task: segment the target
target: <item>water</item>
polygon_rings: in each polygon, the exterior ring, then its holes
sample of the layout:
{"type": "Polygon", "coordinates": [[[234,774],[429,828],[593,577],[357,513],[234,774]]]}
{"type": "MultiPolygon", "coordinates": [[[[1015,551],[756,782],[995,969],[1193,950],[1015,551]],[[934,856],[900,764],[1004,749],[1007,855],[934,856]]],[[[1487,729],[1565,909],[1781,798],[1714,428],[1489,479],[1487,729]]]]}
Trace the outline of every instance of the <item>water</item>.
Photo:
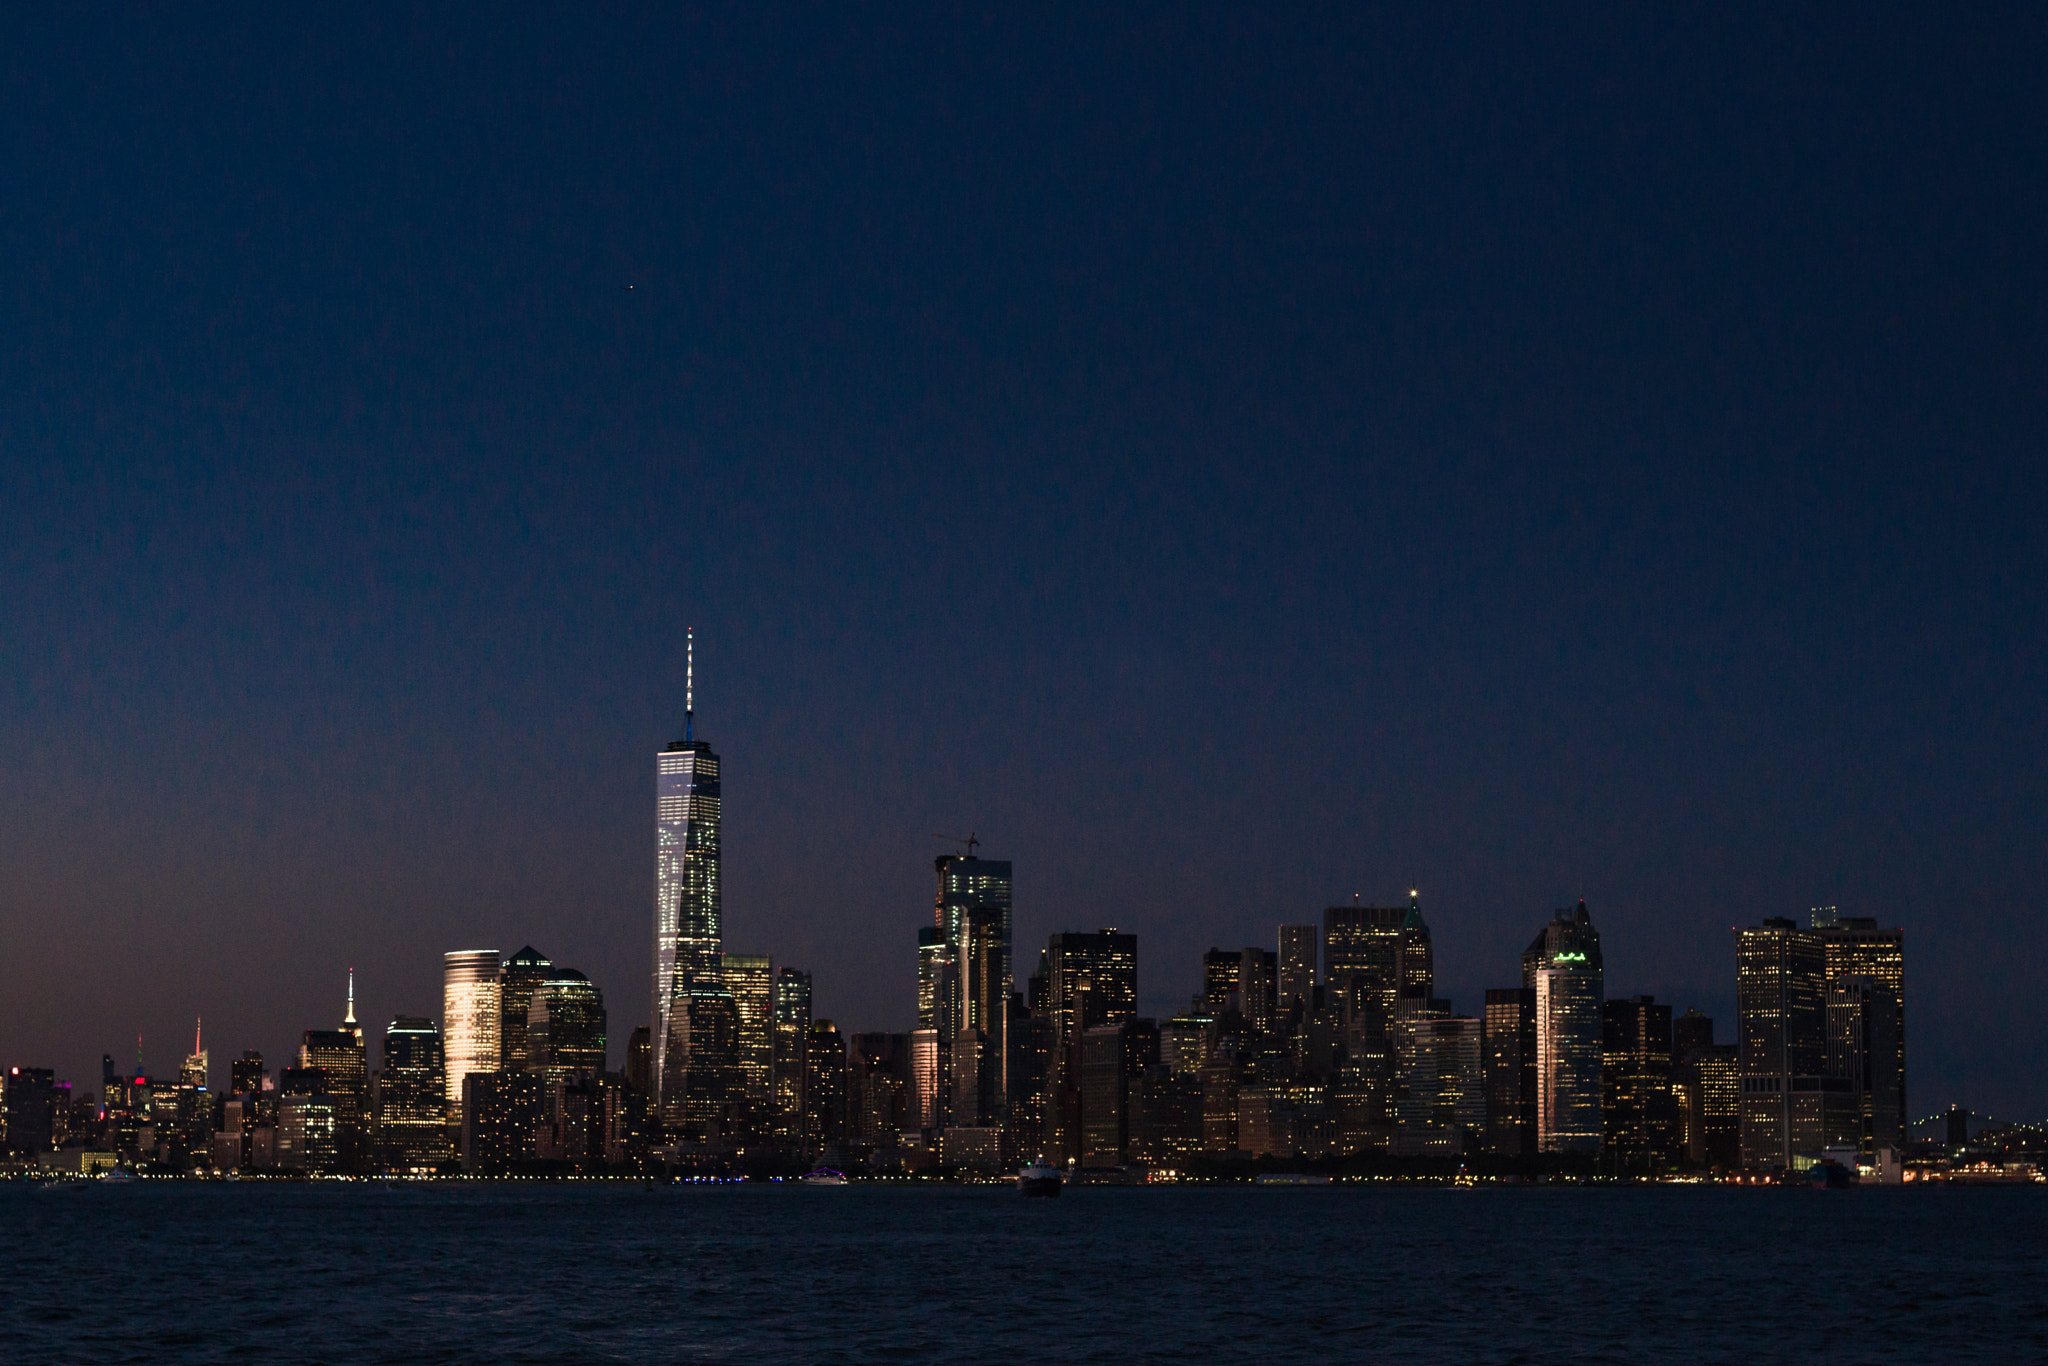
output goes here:
{"type": "Polygon", "coordinates": [[[2048,1190],[1334,1189],[1080,1189],[1048,1202],[993,1188],[717,1188],[606,1186],[147,1184],[66,1192],[0,1184],[0,1339],[11,1362],[689,1362],[1157,1362],[2048,1361],[2048,1190]]]}

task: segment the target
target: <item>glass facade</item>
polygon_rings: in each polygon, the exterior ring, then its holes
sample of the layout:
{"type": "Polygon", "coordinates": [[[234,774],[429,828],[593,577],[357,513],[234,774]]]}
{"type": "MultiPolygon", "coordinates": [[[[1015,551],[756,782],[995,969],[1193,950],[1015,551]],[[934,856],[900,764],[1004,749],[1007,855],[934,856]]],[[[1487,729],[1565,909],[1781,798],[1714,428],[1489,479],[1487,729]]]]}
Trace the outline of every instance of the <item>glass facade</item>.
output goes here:
{"type": "Polygon", "coordinates": [[[1598,1153],[1602,1141],[1603,985],[1601,972],[1572,965],[1539,969],[1535,974],[1537,1026],[1537,1143],[1540,1152],[1598,1153]]]}
{"type": "Polygon", "coordinates": [[[550,1086],[577,1072],[595,1076],[605,1071],[608,1051],[607,1018],[602,993],[584,974],[572,969],[551,969],[548,979],[532,988],[527,1013],[526,1070],[541,1074],[550,1086]]]}
{"type": "Polygon", "coordinates": [[[693,1038],[700,1051],[718,1048],[720,1019],[732,1006],[722,978],[720,872],[720,764],[708,743],[685,739],[674,742],[657,755],[657,853],[655,891],[651,1077],[657,1109],[667,1123],[682,1122],[686,1099],[676,1088],[697,1089],[687,1108],[693,1111],[722,1107],[725,1096],[715,1094],[721,1073],[731,1067],[731,1058],[692,1057],[693,1038]],[[707,1016],[693,1021],[693,1011],[707,1016]]]}
{"type": "Polygon", "coordinates": [[[528,944],[502,963],[499,970],[500,1021],[500,1070],[515,1072],[528,1070],[528,1011],[537,988],[552,975],[552,961],[528,944]]]}
{"type": "Polygon", "coordinates": [[[1524,986],[1535,991],[1537,1040],[1536,1116],[1538,1152],[1599,1152],[1602,1139],[1604,961],[1597,932],[1583,899],[1572,910],[1559,910],[1522,955],[1524,986]]]}
{"type": "MultiPolygon", "coordinates": [[[[1012,953],[1012,864],[1006,861],[947,854],[935,860],[936,891],[933,927],[941,933],[941,958],[934,965],[930,994],[939,1016],[936,1025],[946,1042],[949,1067],[964,1069],[959,1077],[949,1076],[947,1084],[954,1097],[950,1123],[960,1126],[1000,1125],[1008,1109],[1008,1007],[1013,984],[1012,953]]],[[[920,935],[920,1008],[925,1002],[928,942],[920,935]]]]}
{"type": "Polygon", "coordinates": [[[444,955],[444,1008],[442,1024],[446,1066],[447,1096],[452,1117],[460,1118],[464,1080],[469,1074],[495,1072],[501,1063],[499,971],[499,954],[496,949],[453,951],[444,955]]]}

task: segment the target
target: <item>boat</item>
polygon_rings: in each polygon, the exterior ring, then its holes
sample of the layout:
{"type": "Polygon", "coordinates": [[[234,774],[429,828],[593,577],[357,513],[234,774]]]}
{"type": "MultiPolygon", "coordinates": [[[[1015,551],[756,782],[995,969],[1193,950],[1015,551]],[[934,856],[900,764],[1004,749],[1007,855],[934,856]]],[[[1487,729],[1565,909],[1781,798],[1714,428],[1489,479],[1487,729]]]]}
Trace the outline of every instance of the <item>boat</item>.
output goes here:
{"type": "Polygon", "coordinates": [[[122,1183],[135,1182],[141,1179],[133,1173],[121,1168],[108,1168],[98,1180],[108,1183],[122,1183]]]}
{"type": "Polygon", "coordinates": [[[846,1176],[838,1171],[821,1167],[808,1173],[801,1178],[801,1184],[808,1186],[831,1187],[844,1186],[848,1184],[846,1176]]]}
{"type": "Polygon", "coordinates": [[[1060,1195],[1063,1184],[1059,1173],[1041,1160],[1023,1167],[1018,1173],[1018,1188],[1025,1197],[1055,1198],[1060,1195]]]}

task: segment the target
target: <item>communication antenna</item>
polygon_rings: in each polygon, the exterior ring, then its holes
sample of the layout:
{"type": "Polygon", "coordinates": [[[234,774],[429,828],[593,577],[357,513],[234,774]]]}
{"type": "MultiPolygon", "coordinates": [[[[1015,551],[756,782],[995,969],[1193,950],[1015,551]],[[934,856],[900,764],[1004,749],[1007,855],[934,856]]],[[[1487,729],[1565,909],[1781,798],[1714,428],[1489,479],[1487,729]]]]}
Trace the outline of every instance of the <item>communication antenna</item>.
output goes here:
{"type": "Polygon", "coordinates": [[[354,1025],[356,1021],[353,1006],[353,972],[352,967],[348,970],[348,985],[347,1010],[344,1025],[354,1025]]]}
{"type": "Polygon", "coordinates": [[[693,714],[694,708],[693,691],[694,637],[694,627],[686,628],[686,706],[685,743],[693,741],[693,714]]]}

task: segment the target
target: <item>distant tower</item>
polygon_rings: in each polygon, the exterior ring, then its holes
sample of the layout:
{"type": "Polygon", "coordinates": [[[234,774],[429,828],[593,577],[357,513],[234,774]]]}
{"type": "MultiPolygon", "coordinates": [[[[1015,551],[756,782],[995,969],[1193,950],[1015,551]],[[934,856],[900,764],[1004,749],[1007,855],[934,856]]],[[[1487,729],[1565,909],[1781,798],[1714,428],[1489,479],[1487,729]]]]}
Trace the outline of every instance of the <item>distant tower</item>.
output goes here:
{"type": "Polygon", "coordinates": [[[670,1129],[702,1128],[728,1104],[736,1067],[738,1012],[723,978],[720,879],[720,763],[709,744],[694,740],[694,631],[686,635],[686,700],[684,736],[657,754],[657,852],[652,985],[651,1080],[655,1110],[670,1129]]]}

